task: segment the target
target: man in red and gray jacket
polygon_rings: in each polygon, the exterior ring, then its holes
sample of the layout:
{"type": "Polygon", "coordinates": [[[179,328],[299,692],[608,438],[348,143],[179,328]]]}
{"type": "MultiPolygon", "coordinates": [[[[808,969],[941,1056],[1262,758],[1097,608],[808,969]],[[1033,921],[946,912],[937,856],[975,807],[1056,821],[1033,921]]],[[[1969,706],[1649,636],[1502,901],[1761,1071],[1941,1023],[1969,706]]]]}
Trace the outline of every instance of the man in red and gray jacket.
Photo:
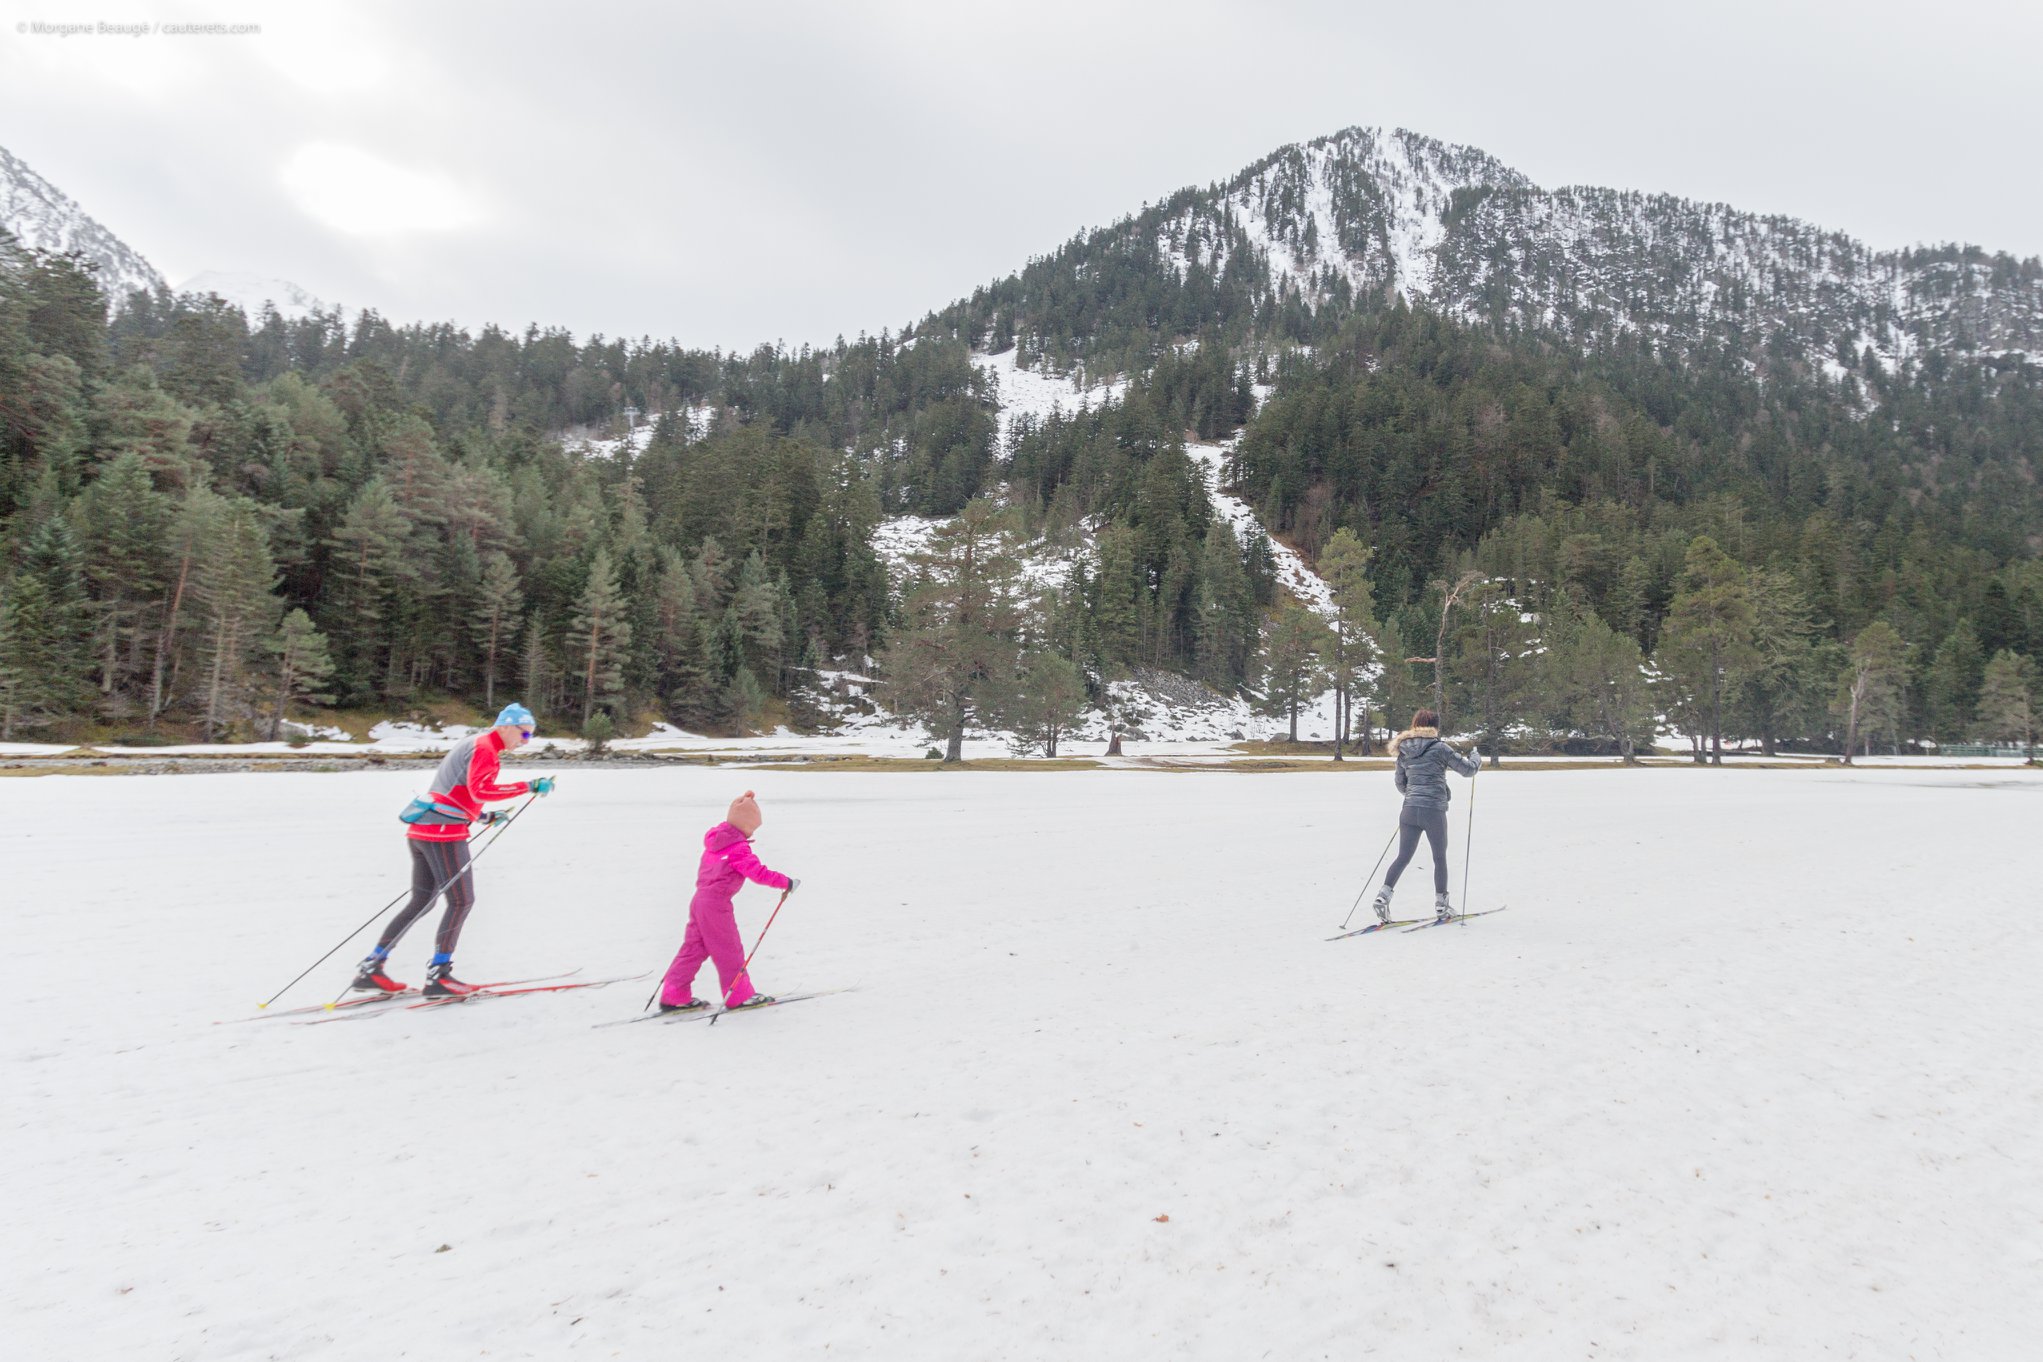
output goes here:
{"type": "Polygon", "coordinates": [[[509,800],[531,793],[545,796],[554,787],[551,776],[528,782],[498,783],[501,753],[517,750],[532,738],[536,720],[524,705],[507,704],[490,730],[457,742],[435,772],[428,797],[415,799],[404,815],[412,866],[412,895],[407,905],[390,921],[370,956],[361,962],[352,989],[398,993],[408,988],[386,972],[387,955],[400,937],[444,893],[446,901],[423,991],[427,997],[457,996],[475,988],[452,977],[452,956],[475,898],[467,839],[473,827],[505,816],[484,809],[485,802],[509,800]]]}

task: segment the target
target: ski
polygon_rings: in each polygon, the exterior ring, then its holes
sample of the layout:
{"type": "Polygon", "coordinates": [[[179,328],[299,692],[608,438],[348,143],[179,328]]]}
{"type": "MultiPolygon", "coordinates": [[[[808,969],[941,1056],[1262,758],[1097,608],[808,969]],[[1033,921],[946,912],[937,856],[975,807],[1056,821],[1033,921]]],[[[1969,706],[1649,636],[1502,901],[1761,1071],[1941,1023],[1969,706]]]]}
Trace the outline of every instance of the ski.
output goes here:
{"type": "Polygon", "coordinates": [[[761,1011],[790,1003],[854,991],[852,987],[778,996],[773,1003],[733,1008],[717,1008],[713,1007],[682,1012],[650,1012],[637,1016],[594,1024],[598,1028],[649,1022],[677,1023],[717,1018],[731,1013],[761,1011]]]}
{"type": "Polygon", "coordinates": [[[1415,926],[1425,922],[1424,918],[1423,919],[1395,920],[1387,922],[1373,922],[1363,928],[1341,933],[1325,940],[1331,942],[1384,931],[1396,928],[1415,926]]]}
{"type": "MultiPolygon", "coordinates": [[[[508,981],[479,986],[474,993],[441,997],[418,997],[414,994],[393,995],[394,1000],[403,1004],[403,1010],[434,1008],[484,998],[518,996],[533,993],[556,992],[582,988],[599,987],[630,979],[615,978],[558,983],[535,981],[508,981]]],[[[305,1025],[389,1015],[396,1008],[378,1008],[298,1019],[293,1024],[305,1025]]],[[[580,971],[573,971],[553,978],[568,978],[580,971]]],[[[644,978],[640,975],[628,978],[644,978]]]]}
{"type": "MultiPolygon", "coordinates": [[[[223,1019],[213,1024],[234,1024],[274,1018],[288,1018],[318,1013],[341,1012],[368,1006],[418,998],[422,993],[418,986],[409,986],[401,991],[353,994],[329,1003],[307,1005],[275,1011],[263,1011],[254,1016],[223,1019]]],[[[577,969],[553,975],[505,981],[495,981],[480,987],[501,988],[542,983],[571,977],[581,971],[577,969]]]]}
{"type": "Polygon", "coordinates": [[[622,976],[602,979],[521,987],[483,986],[470,993],[428,998],[408,1004],[406,1010],[416,1010],[462,1004],[478,1000],[602,987],[621,982],[630,982],[648,977],[645,973],[632,976],[622,976]]]}
{"type": "Polygon", "coordinates": [[[1423,922],[1418,926],[1407,929],[1406,933],[1462,922],[1474,918],[1505,911],[1509,905],[1505,905],[1499,908],[1472,913],[1460,913],[1446,918],[1423,922]]]}
{"type": "Polygon", "coordinates": [[[786,1004],[852,991],[849,987],[777,997],[770,1003],[750,1004],[709,1010],[708,1016],[712,1025],[721,1017],[732,1014],[764,1011],[786,1004]]]}

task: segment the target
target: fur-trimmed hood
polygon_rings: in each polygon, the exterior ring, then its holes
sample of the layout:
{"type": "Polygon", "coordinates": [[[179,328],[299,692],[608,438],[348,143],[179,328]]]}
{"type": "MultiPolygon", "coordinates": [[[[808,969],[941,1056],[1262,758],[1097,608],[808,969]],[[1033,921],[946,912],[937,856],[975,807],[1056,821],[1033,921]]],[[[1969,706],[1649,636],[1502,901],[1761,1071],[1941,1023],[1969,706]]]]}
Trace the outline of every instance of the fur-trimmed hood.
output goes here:
{"type": "Polygon", "coordinates": [[[1437,739],[1440,731],[1435,727],[1416,727],[1400,733],[1391,739],[1387,747],[1387,752],[1395,757],[1401,744],[1411,738],[1428,738],[1437,739]]]}

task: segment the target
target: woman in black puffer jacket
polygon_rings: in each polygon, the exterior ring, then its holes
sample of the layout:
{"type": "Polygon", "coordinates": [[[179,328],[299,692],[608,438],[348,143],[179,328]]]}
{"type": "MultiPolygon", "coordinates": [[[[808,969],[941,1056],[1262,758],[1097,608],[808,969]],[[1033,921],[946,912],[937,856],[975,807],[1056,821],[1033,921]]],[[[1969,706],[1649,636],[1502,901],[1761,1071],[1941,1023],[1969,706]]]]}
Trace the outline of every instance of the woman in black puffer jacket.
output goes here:
{"type": "Polygon", "coordinates": [[[1454,915],[1448,892],[1446,812],[1451,798],[1445,774],[1450,769],[1472,779],[1479,771],[1479,761],[1463,756],[1439,737],[1437,712],[1423,709],[1416,712],[1411,729],[1393,739],[1389,747],[1395,758],[1395,784],[1405,799],[1399,822],[1399,850],[1372,905],[1380,922],[1391,922],[1389,906],[1395,887],[1416,849],[1422,831],[1432,853],[1436,896],[1436,917],[1444,920],[1454,915]]]}

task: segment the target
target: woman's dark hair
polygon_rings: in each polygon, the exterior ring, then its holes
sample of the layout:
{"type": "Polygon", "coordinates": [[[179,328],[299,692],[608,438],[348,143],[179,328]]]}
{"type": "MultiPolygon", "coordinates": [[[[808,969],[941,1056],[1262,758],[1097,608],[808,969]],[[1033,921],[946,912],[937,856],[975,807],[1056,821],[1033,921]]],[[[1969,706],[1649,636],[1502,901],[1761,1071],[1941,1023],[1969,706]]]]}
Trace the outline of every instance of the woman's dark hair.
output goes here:
{"type": "Polygon", "coordinates": [[[1437,728],[1440,722],[1438,713],[1430,709],[1420,709],[1415,713],[1412,723],[1412,728],[1432,727],[1437,728]]]}

